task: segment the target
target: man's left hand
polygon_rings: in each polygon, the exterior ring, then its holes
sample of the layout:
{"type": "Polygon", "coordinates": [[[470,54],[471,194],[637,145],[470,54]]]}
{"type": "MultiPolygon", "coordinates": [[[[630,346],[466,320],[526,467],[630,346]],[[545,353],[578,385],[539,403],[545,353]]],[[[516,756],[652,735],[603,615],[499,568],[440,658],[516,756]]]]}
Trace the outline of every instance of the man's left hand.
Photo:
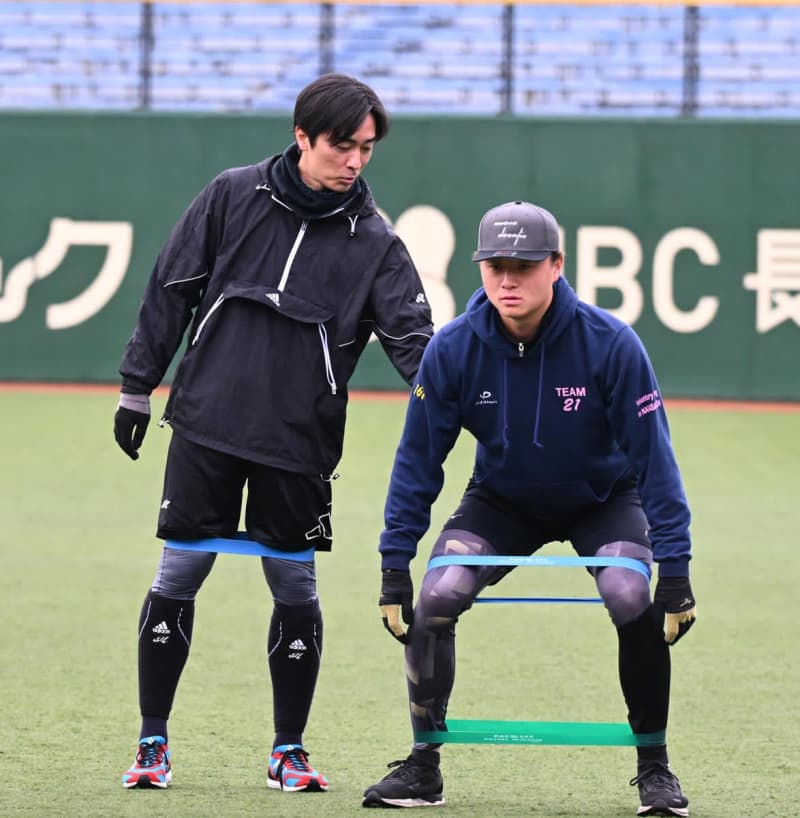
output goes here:
{"type": "Polygon", "coordinates": [[[675,644],[691,627],[697,618],[697,609],[696,604],[688,577],[660,577],[657,582],[653,602],[657,615],[664,623],[664,641],[671,645],[675,644]]]}
{"type": "Polygon", "coordinates": [[[136,394],[121,392],[114,420],[114,434],[119,447],[133,460],[138,460],[140,450],[150,419],[150,399],[148,394],[136,394]]]}

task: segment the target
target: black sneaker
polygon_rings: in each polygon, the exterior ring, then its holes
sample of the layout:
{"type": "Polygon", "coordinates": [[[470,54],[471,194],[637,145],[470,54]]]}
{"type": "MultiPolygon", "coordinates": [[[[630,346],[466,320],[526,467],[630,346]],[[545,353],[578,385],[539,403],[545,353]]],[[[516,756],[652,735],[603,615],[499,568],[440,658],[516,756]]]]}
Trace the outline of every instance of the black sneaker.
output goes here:
{"type": "Polygon", "coordinates": [[[640,806],[637,811],[637,816],[677,816],[681,818],[687,818],[689,814],[688,805],[688,800],[681,790],[679,779],[671,771],[667,765],[656,762],[640,771],[638,775],[629,782],[631,786],[638,785],[640,801],[640,806]]]}
{"type": "Polygon", "coordinates": [[[362,807],[415,807],[444,805],[443,782],[439,767],[439,753],[434,750],[415,751],[406,759],[392,762],[387,766],[394,769],[379,782],[365,790],[362,807]]]}

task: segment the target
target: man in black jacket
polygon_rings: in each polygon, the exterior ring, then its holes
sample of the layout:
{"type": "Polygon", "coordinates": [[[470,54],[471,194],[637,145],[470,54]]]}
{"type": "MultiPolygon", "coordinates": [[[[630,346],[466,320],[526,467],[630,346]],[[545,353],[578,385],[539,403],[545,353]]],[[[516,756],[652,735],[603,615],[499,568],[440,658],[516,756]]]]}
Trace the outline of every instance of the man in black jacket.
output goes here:
{"type": "MultiPolygon", "coordinates": [[[[286,558],[262,558],[262,568],[275,602],[268,637],[275,734],[267,776],[268,787],[290,791],[326,791],[328,779],[309,765],[303,739],[320,663],[323,623],[317,595],[314,556],[297,558],[302,551],[331,549],[331,479],[342,452],[348,381],[373,331],[397,370],[410,384],[432,332],[431,315],[419,276],[402,241],[381,218],[361,173],[388,129],[387,112],[372,89],[353,78],[330,73],[309,84],[297,97],[294,114],[295,141],[281,154],[252,166],[229,169],[210,182],[187,208],[159,254],[143,298],[135,328],[121,361],[122,389],[114,424],[115,437],[122,450],[136,461],[150,417],[149,395],[162,379],[191,323],[186,349],[177,368],[162,422],[173,427],[156,536],[179,542],[236,536],[246,484],[245,525],[249,539],[286,554],[286,558]]],[[[122,778],[123,787],[166,787],[172,779],[167,722],[191,640],[195,597],[213,565],[217,553],[166,547],[140,615],[138,656],[141,727],[136,760],[122,778]]]]}

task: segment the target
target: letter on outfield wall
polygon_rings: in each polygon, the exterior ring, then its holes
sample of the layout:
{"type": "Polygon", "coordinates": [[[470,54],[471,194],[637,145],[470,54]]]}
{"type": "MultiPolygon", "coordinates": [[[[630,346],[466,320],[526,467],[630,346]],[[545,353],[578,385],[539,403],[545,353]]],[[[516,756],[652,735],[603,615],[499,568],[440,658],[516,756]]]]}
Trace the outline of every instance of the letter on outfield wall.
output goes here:
{"type": "Polygon", "coordinates": [[[577,255],[576,290],[579,297],[591,303],[598,303],[597,294],[598,289],[614,289],[620,292],[622,299],[620,306],[608,311],[629,324],[634,324],[641,315],[643,307],[643,296],[641,288],[636,278],[642,264],[642,250],[640,242],[632,232],[622,227],[610,226],[585,226],[577,230],[577,255]],[[616,249],[622,257],[616,266],[600,266],[598,262],[598,250],[603,247],[616,249]]]}
{"type": "Polygon", "coordinates": [[[674,261],[679,252],[683,250],[692,250],[704,265],[718,265],[720,260],[718,249],[712,239],[704,232],[694,228],[682,227],[670,231],[662,237],[655,249],[653,264],[653,303],[655,312],[665,326],[677,333],[693,333],[702,330],[712,322],[718,310],[719,298],[707,295],[700,298],[692,310],[680,310],[674,302],[674,261]]]}

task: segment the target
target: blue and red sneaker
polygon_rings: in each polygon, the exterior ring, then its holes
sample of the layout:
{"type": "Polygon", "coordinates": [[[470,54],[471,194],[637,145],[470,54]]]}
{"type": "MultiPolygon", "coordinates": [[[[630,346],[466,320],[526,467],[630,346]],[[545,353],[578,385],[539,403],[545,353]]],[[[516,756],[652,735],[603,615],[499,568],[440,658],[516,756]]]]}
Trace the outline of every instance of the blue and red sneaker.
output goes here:
{"type": "Polygon", "coordinates": [[[279,789],[290,792],[301,791],[311,792],[318,791],[327,791],[329,785],[326,777],[308,765],[308,754],[302,746],[296,745],[279,745],[274,748],[270,757],[267,781],[268,788],[279,789]]]}
{"type": "Polygon", "coordinates": [[[122,775],[122,787],[127,788],[147,788],[151,787],[162,788],[167,788],[172,779],[171,762],[171,755],[165,738],[161,736],[150,736],[140,740],[136,756],[133,765],[122,775]]]}

